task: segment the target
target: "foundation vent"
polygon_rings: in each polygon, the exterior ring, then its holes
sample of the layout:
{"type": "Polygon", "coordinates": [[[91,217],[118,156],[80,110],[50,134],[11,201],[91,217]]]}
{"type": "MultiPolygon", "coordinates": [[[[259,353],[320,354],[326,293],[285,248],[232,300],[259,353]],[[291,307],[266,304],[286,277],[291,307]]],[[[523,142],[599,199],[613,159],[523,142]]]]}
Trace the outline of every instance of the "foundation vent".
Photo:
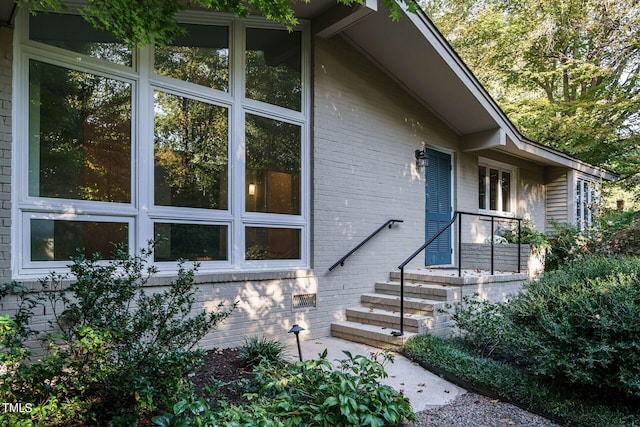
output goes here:
{"type": "Polygon", "coordinates": [[[297,309],[312,308],[316,308],[316,293],[313,294],[301,294],[293,295],[292,300],[292,307],[295,311],[297,309]]]}

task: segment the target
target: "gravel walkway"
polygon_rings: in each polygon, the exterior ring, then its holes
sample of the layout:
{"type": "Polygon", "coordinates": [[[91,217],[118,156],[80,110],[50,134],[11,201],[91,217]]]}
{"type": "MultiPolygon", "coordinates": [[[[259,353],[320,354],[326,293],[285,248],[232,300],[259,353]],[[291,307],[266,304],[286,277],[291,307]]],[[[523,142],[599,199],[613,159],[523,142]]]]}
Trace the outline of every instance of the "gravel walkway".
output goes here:
{"type": "Polygon", "coordinates": [[[410,426],[415,427],[464,427],[471,426],[494,427],[523,426],[530,427],[553,427],[558,425],[543,417],[528,412],[513,405],[501,402],[476,394],[468,392],[447,405],[426,410],[418,413],[418,421],[410,426]]]}

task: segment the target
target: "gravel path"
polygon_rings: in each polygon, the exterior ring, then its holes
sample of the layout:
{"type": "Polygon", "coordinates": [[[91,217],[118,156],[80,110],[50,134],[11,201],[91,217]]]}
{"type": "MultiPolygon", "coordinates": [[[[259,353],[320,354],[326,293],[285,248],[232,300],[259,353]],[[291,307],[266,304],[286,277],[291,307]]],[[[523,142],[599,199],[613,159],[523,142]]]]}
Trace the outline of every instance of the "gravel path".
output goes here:
{"type": "Polygon", "coordinates": [[[528,412],[513,405],[498,401],[476,394],[468,392],[447,405],[426,410],[418,413],[418,421],[410,426],[415,427],[465,427],[469,426],[496,427],[521,426],[532,427],[553,427],[558,425],[543,417],[528,412]]]}

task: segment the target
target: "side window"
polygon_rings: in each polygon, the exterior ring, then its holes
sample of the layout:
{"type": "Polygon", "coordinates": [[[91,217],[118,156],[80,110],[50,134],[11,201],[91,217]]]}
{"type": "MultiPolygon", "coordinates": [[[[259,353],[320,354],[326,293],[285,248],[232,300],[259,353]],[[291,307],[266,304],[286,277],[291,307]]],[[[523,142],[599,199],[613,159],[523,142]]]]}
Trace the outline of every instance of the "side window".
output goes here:
{"type": "Polygon", "coordinates": [[[598,200],[595,185],[593,182],[583,179],[578,179],[576,187],[576,225],[581,232],[592,225],[593,221],[593,213],[598,200]]]}
{"type": "Polygon", "coordinates": [[[478,209],[483,210],[505,213],[513,213],[515,204],[514,196],[514,174],[513,170],[502,166],[486,164],[481,163],[478,167],[478,209]]]}

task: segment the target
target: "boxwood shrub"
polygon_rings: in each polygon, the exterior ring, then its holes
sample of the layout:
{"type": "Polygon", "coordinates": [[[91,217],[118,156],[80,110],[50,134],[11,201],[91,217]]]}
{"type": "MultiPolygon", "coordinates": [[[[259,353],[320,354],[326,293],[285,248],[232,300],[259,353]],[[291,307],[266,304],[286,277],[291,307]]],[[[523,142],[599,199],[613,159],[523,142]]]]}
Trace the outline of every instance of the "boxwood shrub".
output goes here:
{"type": "Polygon", "coordinates": [[[519,349],[532,373],[574,385],[591,387],[598,391],[606,391],[612,396],[640,397],[640,291],[640,259],[634,257],[612,256],[588,256],[571,263],[556,271],[546,273],[542,278],[526,285],[524,292],[505,305],[503,313],[511,331],[509,335],[510,347],[519,349]]]}

